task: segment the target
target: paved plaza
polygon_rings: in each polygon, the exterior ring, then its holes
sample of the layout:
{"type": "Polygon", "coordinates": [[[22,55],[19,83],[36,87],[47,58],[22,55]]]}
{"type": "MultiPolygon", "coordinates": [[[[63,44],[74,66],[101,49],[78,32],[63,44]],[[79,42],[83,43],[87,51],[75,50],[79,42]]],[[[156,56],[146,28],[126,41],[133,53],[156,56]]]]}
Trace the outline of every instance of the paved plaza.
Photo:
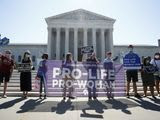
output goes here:
{"type": "Polygon", "coordinates": [[[158,96],[157,99],[152,99],[152,97],[143,98],[139,99],[132,97],[128,99],[129,98],[122,97],[118,97],[112,100],[109,100],[103,97],[98,98],[98,100],[96,100],[88,101],[87,98],[77,98],[74,100],[69,100],[63,101],[62,98],[58,97],[50,97],[44,100],[45,99],[39,99],[36,97],[29,97],[28,99],[24,99],[20,97],[10,97],[6,98],[0,98],[0,116],[1,120],[10,120],[8,119],[17,120],[159,120],[160,118],[160,99],[158,96]]]}

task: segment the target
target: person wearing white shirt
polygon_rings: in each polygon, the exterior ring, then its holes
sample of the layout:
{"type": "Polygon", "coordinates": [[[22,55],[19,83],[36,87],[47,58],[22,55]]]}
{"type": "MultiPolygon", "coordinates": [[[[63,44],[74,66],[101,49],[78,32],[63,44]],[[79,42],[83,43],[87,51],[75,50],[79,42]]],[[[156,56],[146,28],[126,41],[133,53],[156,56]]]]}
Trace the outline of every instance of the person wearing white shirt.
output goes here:
{"type": "Polygon", "coordinates": [[[157,92],[159,97],[160,97],[159,85],[160,81],[160,53],[155,53],[154,58],[151,60],[150,65],[151,63],[154,67],[155,65],[156,70],[154,75],[156,87],[157,92]]]}

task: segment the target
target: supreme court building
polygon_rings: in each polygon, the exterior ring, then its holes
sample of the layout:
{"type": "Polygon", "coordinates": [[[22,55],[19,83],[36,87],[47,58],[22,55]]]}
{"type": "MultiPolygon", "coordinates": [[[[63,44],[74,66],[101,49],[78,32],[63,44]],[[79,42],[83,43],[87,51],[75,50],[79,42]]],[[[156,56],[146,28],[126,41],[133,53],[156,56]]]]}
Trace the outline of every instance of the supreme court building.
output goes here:
{"type": "Polygon", "coordinates": [[[113,26],[115,22],[115,19],[114,19],[101,15],[82,9],[78,9],[70,12],[65,13],[50,17],[46,18],[46,20],[48,27],[48,45],[47,47],[50,59],[62,60],[67,52],[71,52],[73,55],[73,59],[76,60],[81,61],[82,57],[81,52],[81,47],[86,46],[92,46],[94,47],[94,51],[97,55],[98,58],[102,60],[105,58],[105,52],[108,51],[114,52],[113,43],[113,26]]]}
{"type": "MultiPolygon", "coordinates": [[[[82,9],[78,9],[78,10],[73,11],[47,18],[46,17],[46,21],[48,25],[48,42],[47,44],[19,43],[11,43],[8,45],[1,47],[0,52],[3,52],[2,53],[6,50],[11,50],[12,52],[12,57],[15,61],[17,63],[21,63],[22,58],[25,51],[28,50],[31,52],[31,56],[32,60],[34,66],[37,66],[41,58],[42,54],[48,52],[49,54],[50,59],[64,59],[64,55],[68,52],[72,52],[74,60],[79,60],[80,62],[82,58],[81,51],[81,47],[84,46],[88,46],[92,45],[94,46],[94,50],[96,53],[98,58],[102,61],[104,60],[105,54],[106,51],[110,51],[115,54],[114,55],[114,56],[118,56],[118,60],[115,62],[122,63],[123,57],[128,51],[128,45],[113,45],[113,25],[115,21],[114,19],[110,18],[88,11],[82,9]]],[[[134,47],[134,51],[141,57],[147,56],[151,56],[153,58],[155,52],[160,52],[160,38],[157,45],[139,45],[135,44],[134,47]]]]}

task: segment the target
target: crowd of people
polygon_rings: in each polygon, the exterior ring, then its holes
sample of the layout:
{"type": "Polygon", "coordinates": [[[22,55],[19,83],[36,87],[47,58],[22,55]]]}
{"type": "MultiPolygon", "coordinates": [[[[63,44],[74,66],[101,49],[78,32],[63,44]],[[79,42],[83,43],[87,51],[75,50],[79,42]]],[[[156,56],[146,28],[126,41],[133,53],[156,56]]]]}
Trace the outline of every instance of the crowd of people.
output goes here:
{"type": "MultiPolygon", "coordinates": [[[[154,58],[152,58],[149,56],[143,57],[141,67],[141,69],[130,69],[126,70],[126,82],[127,80],[126,87],[126,95],[129,99],[130,95],[130,84],[132,81],[133,85],[134,96],[138,98],[141,97],[138,93],[137,91],[138,73],[140,71],[143,85],[144,97],[148,96],[147,95],[147,92],[148,86],[151,93],[151,96],[155,99],[156,99],[154,89],[155,87],[160,98],[159,84],[160,80],[160,53],[156,52],[158,53],[155,53],[154,58]]],[[[7,87],[7,83],[9,82],[12,75],[13,70],[15,67],[15,63],[13,59],[11,57],[12,54],[10,50],[6,50],[3,54],[1,52],[0,55],[0,84],[4,82],[4,88],[2,97],[5,98],[7,97],[6,93],[7,87]]],[[[39,97],[41,100],[42,96],[42,91],[44,88],[44,98],[47,98],[46,79],[47,66],[46,62],[48,59],[48,55],[49,54],[45,53],[42,55],[42,59],[39,64],[36,77],[37,78],[34,79],[39,80],[40,84],[39,91],[39,97]]],[[[20,89],[23,93],[23,97],[26,98],[28,97],[28,92],[32,90],[32,76],[31,71],[25,71],[20,73],[20,89]]],[[[111,52],[107,52],[106,57],[102,62],[105,70],[108,71],[108,69],[114,69],[114,61],[118,58],[112,58],[112,54],[111,52]]],[[[65,100],[67,96],[70,99],[74,99],[73,93],[74,89],[73,87],[67,88],[66,83],[67,81],[68,80],[73,80],[72,77],[67,78],[67,75],[64,79],[63,98],[65,100]],[[69,94],[68,95],[66,94],[67,90],[68,89],[69,94]]],[[[29,51],[25,51],[23,56],[22,63],[26,63],[30,65],[32,71],[33,64],[32,66],[31,54],[29,51]]],[[[93,97],[93,99],[97,99],[96,90],[96,88],[94,84],[92,88],[88,88],[88,98],[90,101],[93,97]]],[[[95,53],[94,52],[90,54],[86,60],[86,62],[88,62],[93,63],[98,65],[100,62],[97,58],[95,53]]],[[[64,61],[62,66],[64,66],[69,63],[70,64],[73,62],[71,53],[67,53],[64,61]]],[[[107,88],[106,88],[108,92],[107,91],[107,96],[109,99],[115,97],[112,93],[112,88],[111,87],[107,88]]],[[[106,77],[106,81],[110,87],[114,81],[112,78],[112,80],[106,77]]],[[[130,53],[134,52],[133,48],[134,48],[131,44],[128,48],[130,53]]],[[[96,68],[92,68],[92,74],[97,75],[97,71],[96,68]]],[[[88,79],[94,83],[95,83],[96,79],[88,79]]],[[[73,69],[70,65],[69,69],[73,69]]]]}

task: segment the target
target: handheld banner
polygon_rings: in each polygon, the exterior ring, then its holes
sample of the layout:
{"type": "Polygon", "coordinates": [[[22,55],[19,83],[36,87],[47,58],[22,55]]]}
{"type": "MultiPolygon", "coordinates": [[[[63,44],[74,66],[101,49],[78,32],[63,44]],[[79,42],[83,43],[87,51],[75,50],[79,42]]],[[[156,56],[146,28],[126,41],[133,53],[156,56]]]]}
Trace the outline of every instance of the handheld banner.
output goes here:
{"type": "Polygon", "coordinates": [[[47,64],[48,67],[47,68],[46,78],[47,82],[47,95],[50,96],[63,96],[64,84],[67,85],[67,88],[72,87],[74,88],[74,93],[72,93],[76,96],[88,96],[88,87],[92,87],[95,86],[96,88],[96,92],[98,96],[106,96],[106,91],[108,80],[112,79],[114,76],[114,83],[113,87],[114,91],[113,92],[114,96],[124,96],[125,94],[125,85],[124,74],[123,65],[121,64],[115,64],[114,67],[115,70],[107,71],[103,68],[103,64],[96,64],[83,62],[74,62],[70,64],[65,64],[64,66],[64,62],[59,60],[48,60],[46,64],[47,64]],[[91,79],[93,82],[92,84],[90,81],[91,79]],[[106,75],[108,79],[106,79],[106,75]],[[89,85],[91,84],[92,86],[89,85]]]}
{"type": "Polygon", "coordinates": [[[93,46],[86,46],[81,48],[81,52],[82,54],[86,54],[94,52],[94,50],[93,46]]]}
{"type": "Polygon", "coordinates": [[[27,63],[20,63],[22,64],[18,64],[18,72],[30,72],[31,70],[31,65],[27,63]]]}
{"type": "Polygon", "coordinates": [[[128,69],[126,70],[131,69],[141,69],[141,65],[140,56],[139,58],[138,54],[132,52],[128,52],[130,53],[126,54],[124,58],[123,57],[123,61],[124,69],[128,69]]]}

